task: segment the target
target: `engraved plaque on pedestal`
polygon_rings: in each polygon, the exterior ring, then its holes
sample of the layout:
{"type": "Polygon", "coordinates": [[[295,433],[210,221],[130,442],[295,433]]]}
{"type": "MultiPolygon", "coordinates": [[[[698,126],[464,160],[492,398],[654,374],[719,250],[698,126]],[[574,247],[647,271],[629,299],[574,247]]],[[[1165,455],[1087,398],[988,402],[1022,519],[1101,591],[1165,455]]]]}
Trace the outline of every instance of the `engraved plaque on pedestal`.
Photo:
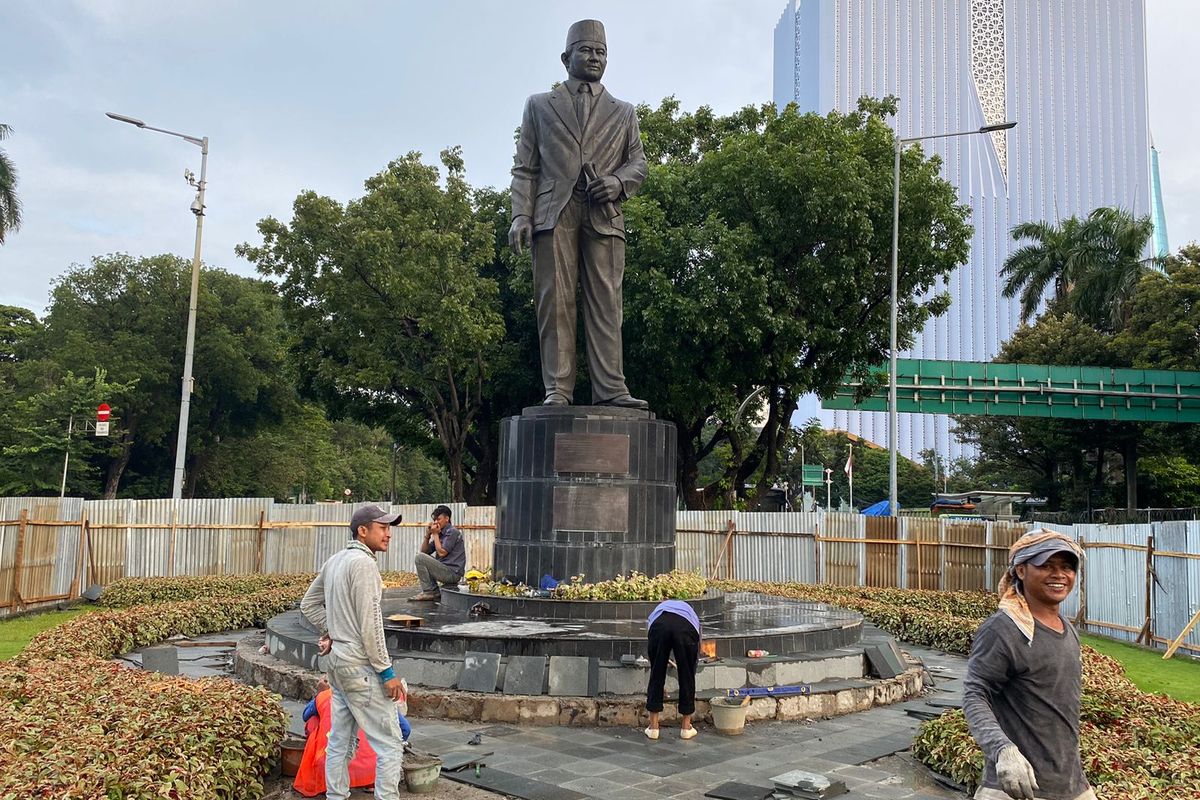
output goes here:
{"type": "Polygon", "coordinates": [[[554,468],[556,472],[627,474],[629,470],[630,438],[628,434],[577,433],[560,432],[555,434],[554,445],[554,468]]]}
{"type": "Polygon", "coordinates": [[[623,486],[596,486],[592,485],[566,486],[553,486],[553,529],[561,530],[628,532],[629,489],[623,486]]]}

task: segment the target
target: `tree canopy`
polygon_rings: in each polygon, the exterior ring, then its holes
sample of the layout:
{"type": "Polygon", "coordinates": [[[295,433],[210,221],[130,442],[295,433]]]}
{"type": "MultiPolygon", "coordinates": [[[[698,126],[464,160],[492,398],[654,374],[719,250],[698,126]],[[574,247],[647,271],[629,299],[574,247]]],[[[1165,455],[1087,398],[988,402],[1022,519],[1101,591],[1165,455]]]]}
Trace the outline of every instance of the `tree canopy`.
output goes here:
{"type": "MultiPolygon", "coordinates": [[[[848,370],[862,372],[887,357],[889,333],[893,134],[885,118],[895,110],[894,101],[864,102],[857,114],[799,114],[795,108],[749,107],[723,118],[702,107],[694,113],[681,112],[677,101],[669,98],[656,109],[638,108],[651,169],[641,194],[626,203],[629,237],[625,298],[626,372],[635,393],[647,398],[658,415],[674,422],[679,430],[679,490],[689,505],[707,506],[755,474],[760,495],[776,476],[791,413],[803,393],[830,393],[848,370]],[[704,486],[697,485],[699,461],[724,442],[731,448],[725,476],[704,486]],[[764,406],[735,421],[734,413],[745,398],[761,386],[764,406]]],[[[930,317],[943,313],[950,302],[935,286],[966,258],[971,230],[953,187],[939,176],[940,162],[911,147],[902,155],[899,338],[904,348],[930,317]]]]}
{"type": "Polygon", "coordinates": [[[290,225],[268,217],[259,223],[262,246],[241,245],[237,251],[266,274],[278,278],[284,313],[293,334],[291,351],[305,395],[322,400],[334,413],[385,429],[401,440],[420,443],[433,436],[442,448],[450,474],[452,495],[458,501],[466,497],[468,443],[483,405],[484,386],[492,375],[491,355],[505,338],[496,282],[480,270],[494,261],[495,241],[491,218],[479,212],[457,148],[440,155],[446,174],[444,185],[438,168],[422,163],[419,153],[408,153],[365,182],[365,195],[345,205],[308,191],[296,198],[290,225]]]}

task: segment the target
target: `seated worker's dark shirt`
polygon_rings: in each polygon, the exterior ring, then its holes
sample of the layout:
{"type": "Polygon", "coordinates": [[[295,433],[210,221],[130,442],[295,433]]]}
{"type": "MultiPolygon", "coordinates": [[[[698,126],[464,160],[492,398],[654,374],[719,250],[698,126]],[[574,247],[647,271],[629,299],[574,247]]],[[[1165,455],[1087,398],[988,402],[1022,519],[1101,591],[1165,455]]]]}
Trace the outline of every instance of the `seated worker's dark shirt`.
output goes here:
{"type": "Polygon", "coordinates": [[[1082,666],[1079,639],[1072,625],[1063,618],[1064,631],[1060,634],[1037,621],[1033,640],[1029,643],[1010,617],[999,611],[983,622],[974,637],[964,684],[963,708],[971,733],[986,757],[982,786],[999,790],[995,764],[1002,748],[1015,744],[1032,766],[1039,787],[1036,796],[1048,800],[1072,800],[1088,789],[1079,753],[1079,729],[1082,666]]]}
{"type": "Polygon", "coordinates": [[[460,576],[465,572],[466,557],[464,540],[460,531],[451,525],[447,525],[440,533],[441,548],[447,551],[445,556],[439,556],[436,549],[432,549],[431,555],[445,565],[457,571],[460,576]]]}

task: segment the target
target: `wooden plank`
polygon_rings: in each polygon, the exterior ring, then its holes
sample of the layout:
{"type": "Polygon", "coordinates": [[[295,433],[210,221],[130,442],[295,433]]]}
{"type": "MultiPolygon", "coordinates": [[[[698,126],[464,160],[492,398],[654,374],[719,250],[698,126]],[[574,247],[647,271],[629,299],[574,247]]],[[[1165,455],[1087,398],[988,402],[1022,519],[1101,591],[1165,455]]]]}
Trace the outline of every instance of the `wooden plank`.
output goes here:
{"type": "Polygon", "coordinates": [[[1182,645],[1183,641],[1200,620],[1200,609],[1192,617],[1188,623],[1180,633],[1171,643],[1163,657],[1165,659],[1171,658],[1178,649],[1182,645]]]}
{"type": "Polygon", "coordinates": [[[12,608],[19,608],[23,603],[21,596],[21,581],[24,556],[25,540],[27,531],[28,513],[27,509],[23,509],[19,512],[18,525],[18,535],[14,563],[14,569],[12,583],[12,608]]]}

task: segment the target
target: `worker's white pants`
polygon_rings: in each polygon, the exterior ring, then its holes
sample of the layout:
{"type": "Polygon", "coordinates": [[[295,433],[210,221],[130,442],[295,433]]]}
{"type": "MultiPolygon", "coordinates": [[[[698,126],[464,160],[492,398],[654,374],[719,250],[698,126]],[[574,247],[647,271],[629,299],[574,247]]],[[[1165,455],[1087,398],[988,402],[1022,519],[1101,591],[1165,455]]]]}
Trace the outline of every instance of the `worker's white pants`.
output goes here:
{"type": "Polygon", "coordinates": [[[358,730],[362,729],[368,742],[377,755],[375,795],[378,800],[400,800],[399,785],[402,779],[403,743],[395,702],[385,693],[382,681],[370,665],[352,666],[341,665],[332,653],[324,659],[331,691],[331,727],[327,742],[326,763],[326,800],[346,800],[350,794],[348,767],[358,730]]]}
{"type": "MultiPolygon", "coordinates": [[[[973,800],[1013,800],[1004,791],[996,789],[981,787],[977,789],[973,800]]],[[[1089,788],[1073,800],[1097,800],[1093,790],[1089,788]]]]}

